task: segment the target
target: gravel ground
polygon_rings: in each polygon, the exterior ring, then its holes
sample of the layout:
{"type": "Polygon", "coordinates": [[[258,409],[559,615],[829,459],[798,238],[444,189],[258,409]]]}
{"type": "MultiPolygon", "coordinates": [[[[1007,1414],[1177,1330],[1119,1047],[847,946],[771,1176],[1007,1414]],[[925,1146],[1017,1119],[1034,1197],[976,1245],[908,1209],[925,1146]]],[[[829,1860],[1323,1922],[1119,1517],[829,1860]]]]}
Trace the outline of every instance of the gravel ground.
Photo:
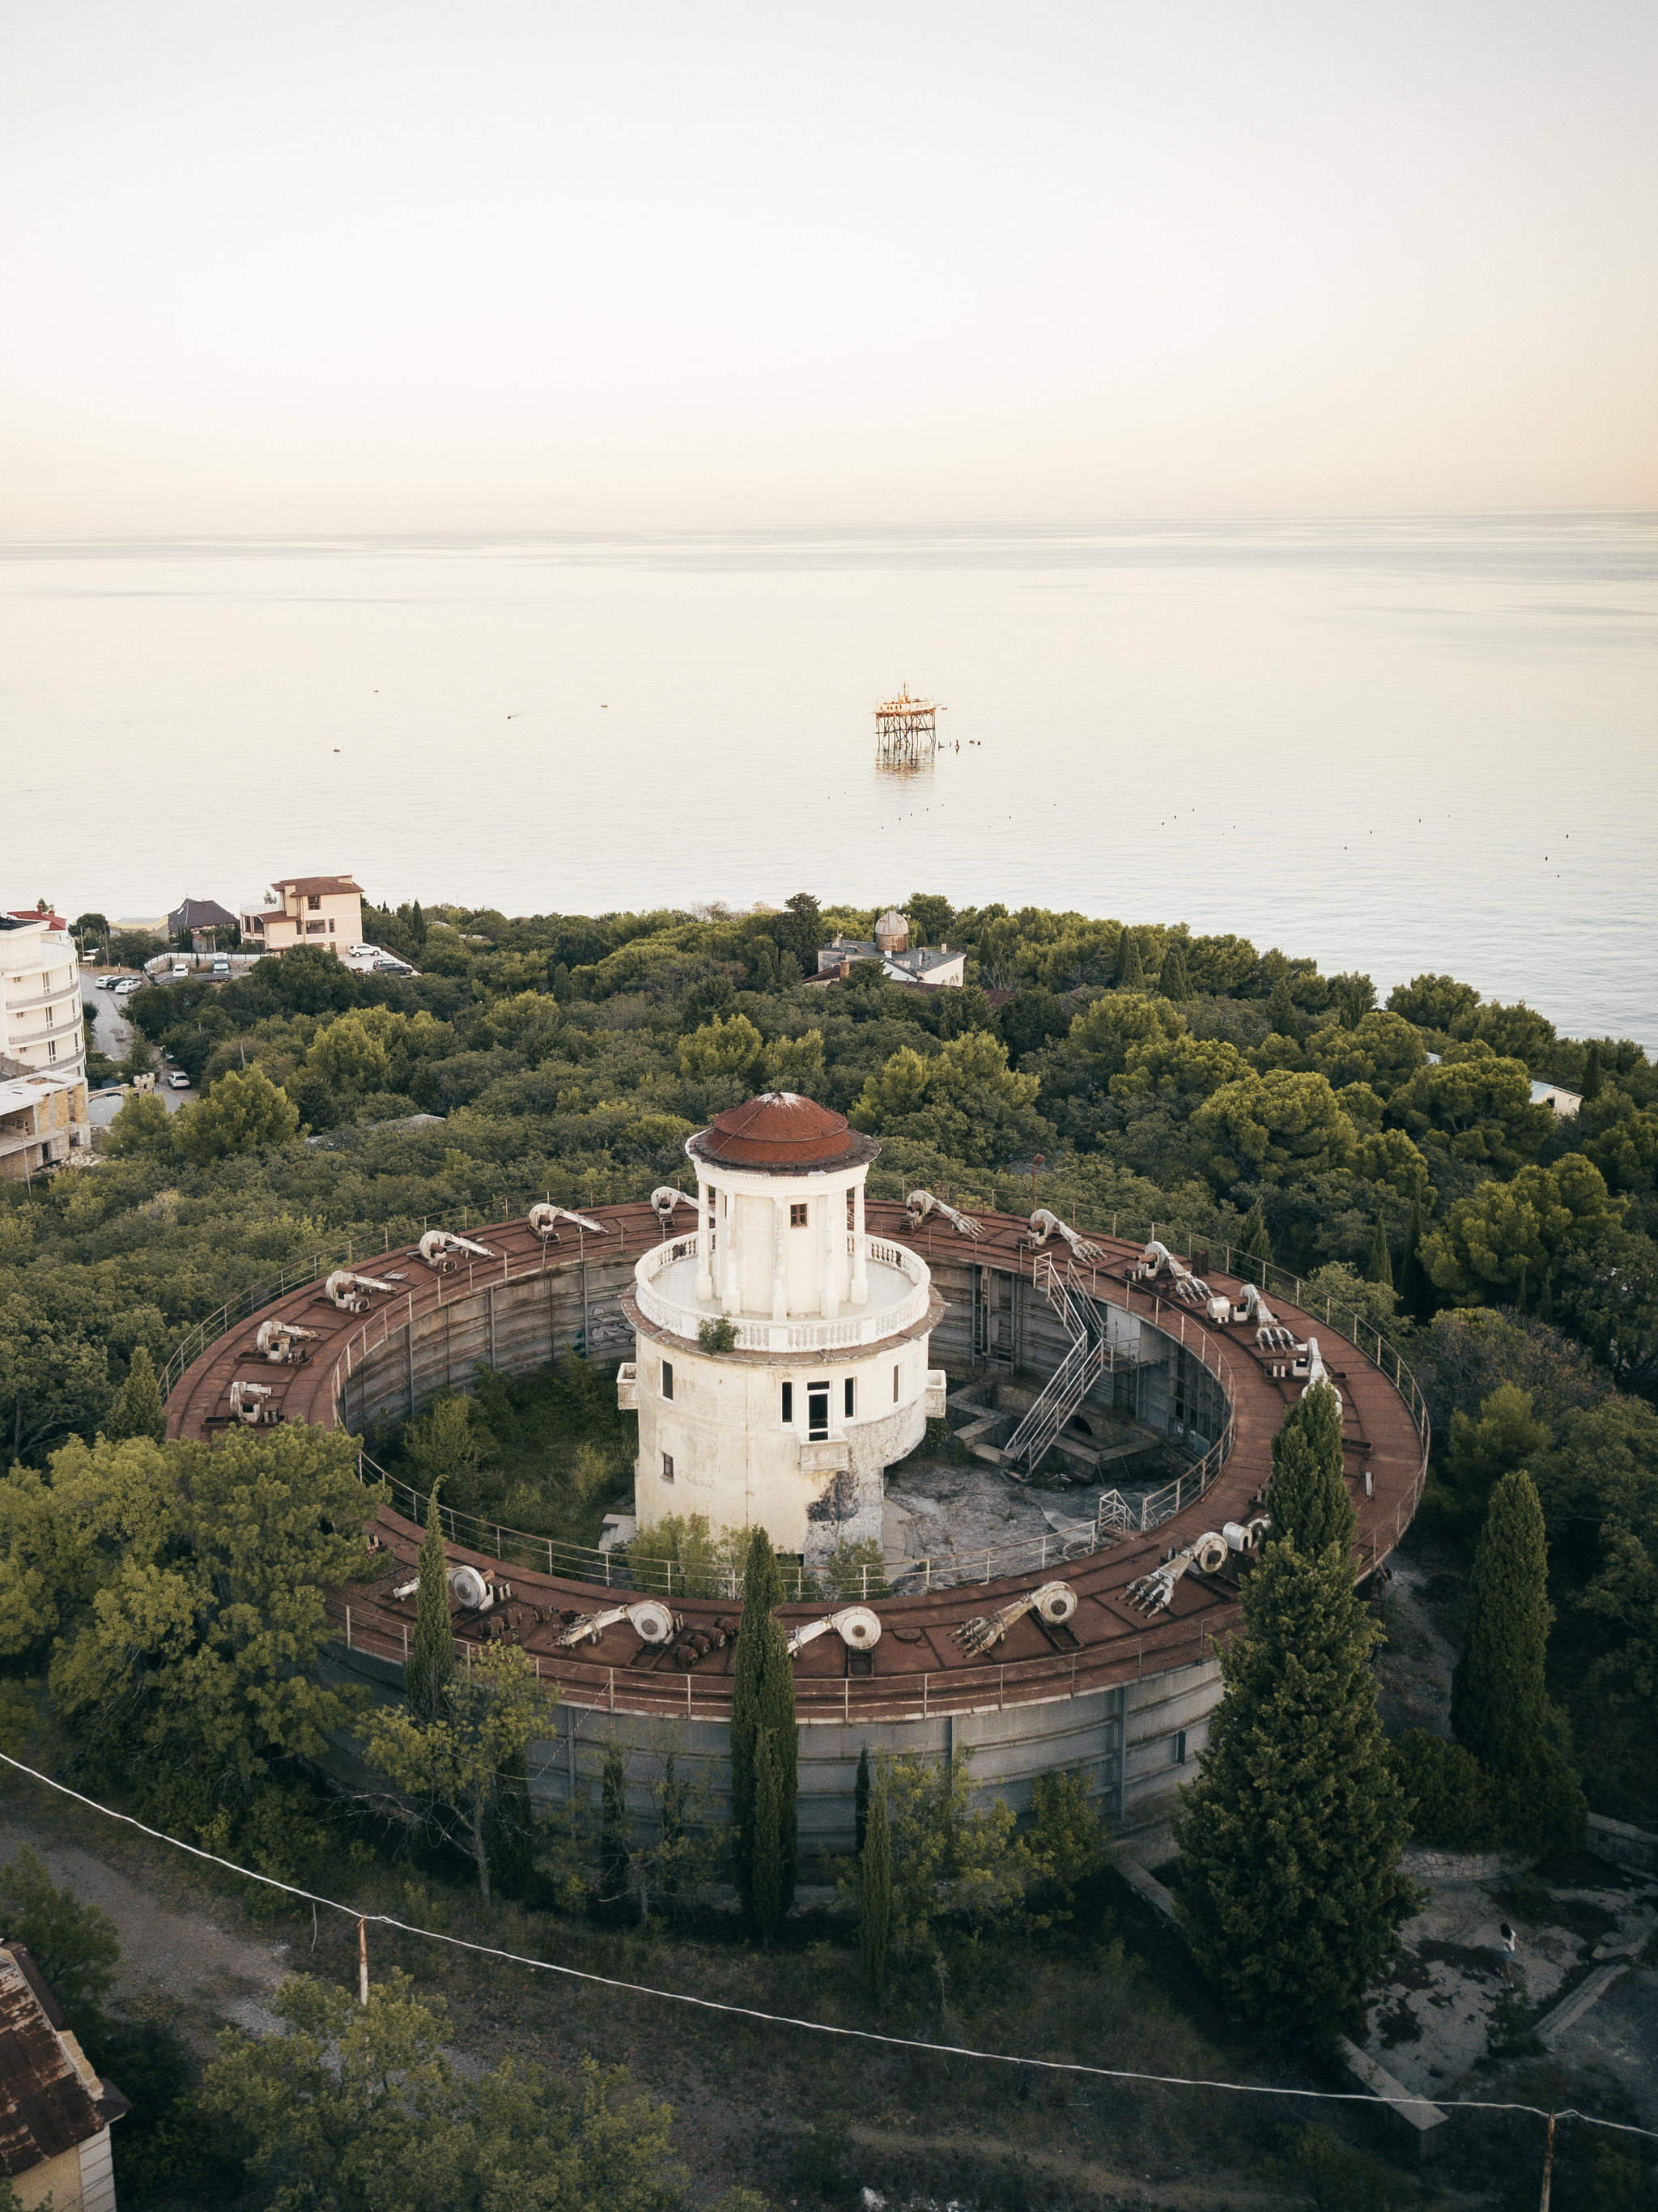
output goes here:
{"type": "Polygon", "coordinates": [[[263,2031],[273,2025],[265,2001],[283,1975],[300,1964],[288,1942],[262,1942],[223,1923],[240,1915],[235,1905],[216,1899],[184,1911],[171,1908],[122,1869],[83,1846],[61,1840],[47,1826],[9,1808],[0,1809],[0,1862],[10,1861],[21,1845],[31,1848],[46,1866],[56,1886],[70,1885],[81,1905],[97,1905],[114,1920],[123,1950],[112,2001],[120,2009],[165,2018],[205,2051],[215,2031],[227,2022],[263,2031]]]}

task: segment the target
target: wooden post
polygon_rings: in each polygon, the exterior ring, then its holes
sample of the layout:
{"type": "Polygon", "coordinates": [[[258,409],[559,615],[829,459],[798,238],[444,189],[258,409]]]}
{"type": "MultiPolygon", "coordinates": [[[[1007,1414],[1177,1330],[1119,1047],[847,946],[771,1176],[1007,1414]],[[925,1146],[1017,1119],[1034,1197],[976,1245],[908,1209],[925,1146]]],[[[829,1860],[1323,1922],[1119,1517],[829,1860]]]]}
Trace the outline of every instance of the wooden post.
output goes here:
{"type": "Polygon", "coordinates": [[[1544,2164],[1540,2205],[1540,2212],[1549,2212],[1552,2185],[1552,2175],[1555,2123],[1555,2113],[1552,2109],[1547,2120],[1544,2164]]]}

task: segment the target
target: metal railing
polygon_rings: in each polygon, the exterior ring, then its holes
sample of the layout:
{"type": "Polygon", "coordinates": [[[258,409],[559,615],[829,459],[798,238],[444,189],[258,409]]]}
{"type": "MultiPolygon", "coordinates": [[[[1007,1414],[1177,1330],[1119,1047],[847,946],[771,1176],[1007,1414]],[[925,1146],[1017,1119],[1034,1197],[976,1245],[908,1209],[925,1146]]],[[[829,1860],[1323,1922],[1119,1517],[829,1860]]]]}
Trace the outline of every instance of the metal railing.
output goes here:
{"type": "MultiPolygon", "coordinates": [[[[797,1721],[803,1726],[847,1724],[855,1713],[860,1721],[904,1721],[973,1714],[1072,1699],[1212,1659],[1235,1633],[1235,1623],[1225,1623],[1219,1635],[1200,1621],[1151,1625],[1131,1642],[1127,1636],[1072,1653],[1007,1662],[967,1662],[950,1668],[855,1678],[802,1676],[794,1684],[797,1721]]],[[[561,1651],[555,1668],[531,1653],[534,1674],[550,1697],[579,1708],[671,1719],[728,1721],[732,1702],[732,1679],[685,1672],[600,1665],[561,1651]]],[[[406,1664],[410,1639],[408,1623],[387,1624],[339,1591],[325,1599],[328,1617],[341,1631],[345,1648],[392,1664],[406,1664]]],[[[453,1642],[458,1664],[470,1669],[477,1646],[465,1638],[453,1642]]]]}
{"type": "MultiPolygon", "coordinates": [[[[339,1266],[365,1267],[404,1245],[414,1245],[428,1228],[448,1227],[482,1233],[491,1225],[505,1225],[523,1214],[541,1194],[528,1199],[509,1194],[499,1201],[501,1211],[469,1205],[426,1215],[396,1218],[383,1229],[382,1252],[374,1255],[371,1239],[355,1235],[331,1246],[314,1247],[313,1256],[286,1264],[272,1283],[252,1284],[213,1310],[186,1334],[168,1358],[159,1380],[164,1400],[201,1353],[230,1329],[288,1293],[321,1282],[339,1266]]],[[[614,1239],[593,1240],[593,1253],[606,1258],[624,1255],[627,1247],[626,1224],[619,1224],[614,1239]]],[[[540,1272],[543,1261],[538,1256],[533,1272],[540,1272]]]]}
{"type": "MultiPolygon", "coordinates": [[[[930,1299],[930,1270],[919,1255],[901,1247],[872,1238],[867,1243],[870,1261],[901,1273],[912,1286],[906,1297],[875,1309],[859,1308],[833,1320],[795,1317],[781,1322],[765,1316],[732,1315],[737,1350],[774,1352],[834,1351],[878,1342],[909,1328],[926,1316],[930,1299]]],[[[695,1259],[696,1240],[694,1236],[678,1237],[642,1255],[635,1267],[635,1297],[647,1318],[688,1341],[695,1341],[700,1323],[719,1318],[718,1309],[666,1297],[656,1286],[656,1279],[670,1268],[695,1259]]]]}

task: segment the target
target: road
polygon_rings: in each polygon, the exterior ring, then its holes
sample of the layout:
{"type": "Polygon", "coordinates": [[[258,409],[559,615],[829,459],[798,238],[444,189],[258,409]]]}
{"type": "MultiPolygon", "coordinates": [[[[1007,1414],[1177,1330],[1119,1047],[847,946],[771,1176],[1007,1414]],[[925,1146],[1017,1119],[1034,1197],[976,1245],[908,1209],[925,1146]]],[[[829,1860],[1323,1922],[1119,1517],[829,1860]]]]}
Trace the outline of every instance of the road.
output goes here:
{"type": "MultiPolygon", "coordinates": [[[[94,1018],[94,1035],[97,1048],[112,1060],[124,1060],[132,1043],[133,1028],[125,1012],[126,1001],[101,988],[89,974],[82,977],[82,1001],[94,1018]]],[[[106,1127],[125,1100],[124,1097],[107,1097],[93,1091],[89,1102],[89,1116],[94,1127],[106,1127]]],[[[193,1102],[197,1095],[193,1089],[173,1091],[158,1076],[157,1091],[169,1113],[193,1102]]]]}

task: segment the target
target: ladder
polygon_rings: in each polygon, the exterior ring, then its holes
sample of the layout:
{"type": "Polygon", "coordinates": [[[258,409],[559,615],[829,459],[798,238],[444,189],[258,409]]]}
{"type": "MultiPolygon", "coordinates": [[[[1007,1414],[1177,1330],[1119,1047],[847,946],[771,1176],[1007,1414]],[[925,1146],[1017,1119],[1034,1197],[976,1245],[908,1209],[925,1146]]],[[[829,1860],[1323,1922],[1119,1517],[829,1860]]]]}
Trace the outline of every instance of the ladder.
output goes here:
{"type": "Polygon", "coordinates": [[[1052,1255],[1043,1255],[1037,1263],[1034,1283],[1061,1319],[1071,1340],[1066,1354],[1002,1449],[1002,1466],[1017,1480],[1029,1480],[1102,1371],[1111,1362],[1106,1322],[1091,1297],[1071,1295],[1072,1269],[1068,1260],[1063,1279],[1052,1255]]]}

